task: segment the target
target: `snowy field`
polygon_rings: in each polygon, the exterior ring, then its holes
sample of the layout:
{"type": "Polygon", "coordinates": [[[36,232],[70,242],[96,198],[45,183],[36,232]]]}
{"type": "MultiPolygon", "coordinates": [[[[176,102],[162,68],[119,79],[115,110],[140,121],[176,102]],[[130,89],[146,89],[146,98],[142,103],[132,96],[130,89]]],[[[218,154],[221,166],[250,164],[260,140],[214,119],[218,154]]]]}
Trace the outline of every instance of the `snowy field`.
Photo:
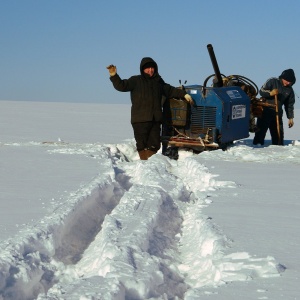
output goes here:
{"type": "Polygon", "coordinates": [[[0,299],[11,300],[48,299],[114,300],[153,299],[206,299],[211,300],[260,299],[279,300],[300,299],[300,234],[300,183],[300,144],[299,140],[300,110],[296,110],[295,125],[292,129],[285,128],[285,147],[271,146],[269,134],[264,147],[252,147],[252,137],[238,142],[226,151],[217,150],[196,155],[186,151],[180,151],[178,162],[158,154],[145,161],[138,160],[130,124],[130,105],[50,103],[0,101],[0,175],[1,179],[0,210],[0,299]]]}

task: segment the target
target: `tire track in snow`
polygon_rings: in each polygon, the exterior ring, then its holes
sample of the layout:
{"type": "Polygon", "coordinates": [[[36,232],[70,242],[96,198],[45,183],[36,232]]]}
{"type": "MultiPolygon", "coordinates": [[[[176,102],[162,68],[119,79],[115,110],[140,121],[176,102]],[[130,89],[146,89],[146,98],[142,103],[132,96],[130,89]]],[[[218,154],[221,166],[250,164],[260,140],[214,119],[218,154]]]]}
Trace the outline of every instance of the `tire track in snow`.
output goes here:
{"type": "MultiPolygon", "coordinates": [[[[145,299],[164,295],[170,299],[178,296],[182,297],[187,288],[181,275],[174,263],[176,255],[176,236],[180,230],[182,220],[178,206],[174,202],[173,197],[182,198],[182,184],[180,190],[175,176],[171,182],[167,173],[160,172],[159,168],[165,168],[165,163],[159,160],[156,164],[138,161],[124,165],[123,173],[118,165],[116,178],[120,181],[120,186],[129,179],[125,177],[131,177],[130,183],[131,185],[111,214],[106,216],[101,230],[72,271],[76,273],[77,279],[67,286],[58,284],[48,292],[47,299],[61,299],[62,294],[72,294],[75,298],[82,294],[85,287],[81,283],[98,279],[98,287],[103,282],[107,287],[109,279],[114,278],[115,282],[114,286],[118,286],[117,294],[126,297],[121,299],[145,299]]],[[[100,299],[98,295],[90,295],[90,299],[100,299]]],[[[166,162],[168,158],[160,157],[166,162]]]]}
{"type": "MultiPolygon", "coordinates": [[[[179,252],[180,238],[183,223],[182,212],[186,210],[190,202],[202,200],[207,202],[207,190],[214,190],[213,186],[218,184],[213,180],[214,176],[208,173],[199,163],[186,165],[188,172],[178,177],[178,173],[184,169],[181,164],[178,168],[177,163],[162,156],[157,156],[146,162],[139,161],[117,166],[116,177],[121,185],[126,185],[129,189],[120,200],[119,204],[105,220],[101,231],[86,251],[82,259],[72,271],[77,279],[67,286],[58,284],[55,291],[48,293],[48,298],[58,299],[64,294],[78,296],[82,294],[89,295],[89,299],[100,299],[98,295],[86,291],[86,285],[82,283],[98,280],[97,284],[98,288],[103,284],[107,286],[111,285],[115,288],[113,295],[119,295],[108,299],[146,299],[150,298],[161,299],[171,299],[178,297],[182,300],[189,287],[179,268],[182,264],[182,257],[179,252]],[[195,192],[187,191],[186,186],[197,182],[195,192]],[[112,277],[115,281],[112,284],[112,277]]],[[[192,246],[189,253],[195,252],[192,246]]]]}
{"type": "Polygon", "coordinates": [[[26,228],[13,238],[8,240],[1,246],[0,253],[0,299],[10,300],[27,299],[36,299],[40,293],[44,293],[55,284],[59,280],[56,273],[66,265],[75,263],[80,259],[83,252],[101,229],[101,225],[105,217],[117,204],[123,192],[122,188],[115,182],[113,182],[114,172],[110,158],[110,153],[106,147],[100,147],[102,151],[98,160],[102,160],[102,169],[103,173],[98,176],[89,184],[70,194],[63,205],[57,207],[55,211],[41,220],[37,225],[26,228]]]}

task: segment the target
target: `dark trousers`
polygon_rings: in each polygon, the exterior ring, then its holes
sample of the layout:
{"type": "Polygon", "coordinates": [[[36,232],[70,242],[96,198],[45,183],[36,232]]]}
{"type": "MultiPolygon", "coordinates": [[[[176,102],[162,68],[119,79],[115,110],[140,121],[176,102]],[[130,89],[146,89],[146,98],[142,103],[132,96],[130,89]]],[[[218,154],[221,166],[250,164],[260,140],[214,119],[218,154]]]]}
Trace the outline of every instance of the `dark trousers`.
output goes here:
{"type": "Polygon", "coordinates": [[[156,152],[160,149],[160,136],[161,124],[162,123],[153,121],[151,122],[146,122],[136,123],[132,124],[134,135],[136,141],[136,145],[137,151],[140,151],[146,149],[156,152]]]}
{"type": "Polygon", "coordinates": [[[259,131],[255,133],[253,144],[259,144],[263,145],[264,143],[265,137],[268,130],[269,128],[273,146],[274,145],[283,145],[284,133],[283,128],[282,113],[279,113],[279,125],[280,139],[278,135],[278,130],[276,116],[276,110],[268,107],[265,107],[263,111],[261,118],[257,118],[257,126],[259,129],[259,131]]]}

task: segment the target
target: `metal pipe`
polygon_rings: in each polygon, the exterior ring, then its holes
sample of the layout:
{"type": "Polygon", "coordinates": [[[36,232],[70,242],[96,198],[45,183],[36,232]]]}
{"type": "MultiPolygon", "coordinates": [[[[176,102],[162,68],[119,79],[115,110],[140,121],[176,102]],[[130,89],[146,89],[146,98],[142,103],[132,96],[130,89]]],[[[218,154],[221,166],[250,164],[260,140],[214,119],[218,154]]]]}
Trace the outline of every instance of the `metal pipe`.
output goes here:
{"type": "Polygon", "coordinates": [[[210,57],[214,70],[215,74],[214,86],[218,87],[222,87],[223,85],[222,77],[220,72],[216,58],[214,53],[213,46],[210,44],[208,44],[207,47],[210,57]]]}

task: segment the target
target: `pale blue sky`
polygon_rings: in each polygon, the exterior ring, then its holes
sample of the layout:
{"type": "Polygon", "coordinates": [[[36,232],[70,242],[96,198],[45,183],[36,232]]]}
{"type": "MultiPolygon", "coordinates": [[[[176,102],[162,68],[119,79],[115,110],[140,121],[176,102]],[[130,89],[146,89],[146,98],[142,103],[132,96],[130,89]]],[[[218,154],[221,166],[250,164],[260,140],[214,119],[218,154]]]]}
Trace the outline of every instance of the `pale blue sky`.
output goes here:
{"type": "Polygon", "coordinates": [[[300,1],[256,0],[249,1],[221,0],[208,1],[196,0],[179,1],[175,0],[118,0],[112,1],[78,0],[0,0],[0,100],[64,101],[69,102],[130,103],[129,94],[115,91],[110,83],[106,65],[115,64],[121,77],[126,78],[139,73],[139,65],[142,57],[150,56],[158,63],[159,72],[166,82],[176,86],[179,79],[188,81],[188,84],[202,84],[205,78],[214,72],[206,47],[210,42],[214,48],[221,72],[226,75],[237,74],[248,77],[260,87],[269,77],[278,76],[284,69],[293,68],[299,81],[293,86],[295,91],[299,96],[300,68],[299,56],[300,44],[299,34],[300,24],[300,1]]]}

